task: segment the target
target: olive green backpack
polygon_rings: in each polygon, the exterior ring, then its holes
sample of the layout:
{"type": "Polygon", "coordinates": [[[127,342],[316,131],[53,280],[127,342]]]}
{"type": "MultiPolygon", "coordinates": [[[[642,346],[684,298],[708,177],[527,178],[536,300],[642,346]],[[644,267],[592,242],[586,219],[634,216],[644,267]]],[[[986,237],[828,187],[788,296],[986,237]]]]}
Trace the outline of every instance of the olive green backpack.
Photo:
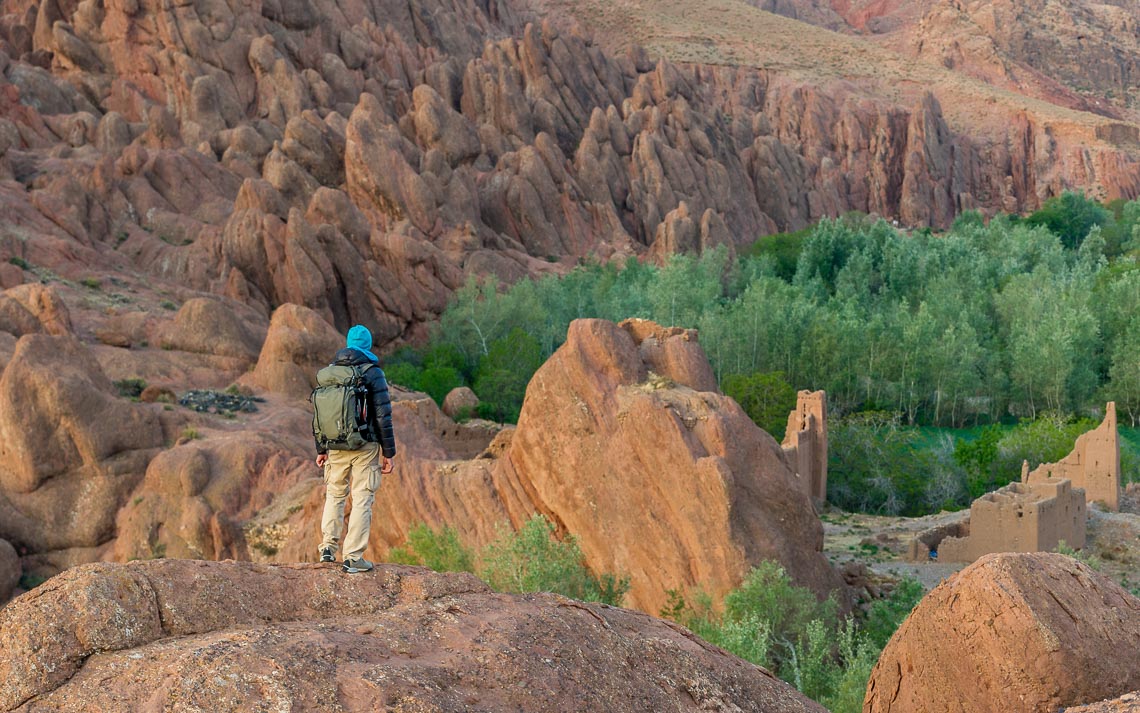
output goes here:
{"type": "Polygon", "coordinates": [[[317,388],[312,392],[310,400],[314,407],[313,432],[318,445],[325,450],[360,450],[369,441],[366,437],[369,422],[368,405],[368,391],[362,376],[373,365],[369,364],[361,366],[330,365],[321,369],[317,374],[317,388]]]}

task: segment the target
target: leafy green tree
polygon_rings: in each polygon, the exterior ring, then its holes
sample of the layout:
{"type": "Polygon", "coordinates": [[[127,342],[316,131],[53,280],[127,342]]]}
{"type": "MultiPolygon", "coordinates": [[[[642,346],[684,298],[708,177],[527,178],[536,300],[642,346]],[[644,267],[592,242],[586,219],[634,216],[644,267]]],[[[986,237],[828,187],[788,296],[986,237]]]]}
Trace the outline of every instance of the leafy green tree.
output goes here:
{"type": "Polygon", "coordinates": [[[1129,418],[1131,426],[1136,427],[1140,414],[1140,318],[1136,318],[1114,342],[1111,349],[1111,366],[1109,372],[1109,380],[1105,388],[1108,399],[1116,401],[1117,405],[1129,418]]]}
{"type": "Polygon", "coordinates": [[[733,374],[725,378],[722,383],[722,391],[739,403],[754,423],[778,440],[784,439],[788,414],[796,405],[796,392],[786,380],[781,372],[756,372],[750,375],[733,374]]]}
{"type": "Polygon", "coordinates": [[[779,233],[758,238],[747,250],[748,255],[757,258],[769,258],[772,262],[775,275],[781,279],[790,283],[795,275],[804,242],[813,231],[813,228],[805,228],[801,230],[789,233],[779,233]]]}
{"type": "Polygon", "coordinates": [[[541,348],[536,338],[519,328],[514,328],[504,337],[496,340],[491,344],[487,354],[481,359],[473,389],[480,400],[480,408],[501,422],[517,422],[528,382],[543,362],[541,348]]]}
{"type": "Polygon", "coordinates": [[[1077,249],[1094,226],[1104,225],[1112,221],[1112,214],[1106,209],[1080,192],[1065,191],[1061,195],[1047,200],[1040,209],[1032,214],[1026,219],[1026,223],[1033,226],[1044,226],[1060,238],[1064,246],[1069,249],[1077,249]]]}

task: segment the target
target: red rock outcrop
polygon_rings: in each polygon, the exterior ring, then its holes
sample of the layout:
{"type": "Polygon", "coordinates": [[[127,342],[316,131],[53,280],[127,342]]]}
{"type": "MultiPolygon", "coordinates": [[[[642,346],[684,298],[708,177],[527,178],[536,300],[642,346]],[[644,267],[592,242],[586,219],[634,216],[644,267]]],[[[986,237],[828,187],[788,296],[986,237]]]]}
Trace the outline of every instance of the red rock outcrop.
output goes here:
{"type": "Polygon", "coordinates": [[[441,408],[446,415],[451,418],[455,418],[463,413],[470,417],[479,403],[479,399],[471,389],[467,387],[457,387],[449,392],[445,398],[441,408]]]}
{"type": "Polygon", "coordinates": [[[334,354],[344,344],[343,337],[322,316],[307,308],[287,303],[274,312],[255,368],[249,381],[258,388],[303,399],[307,398],[315,386],[315,374],[322,367],[330,363],[334,354]]]}
{"type": "Polygon", "coordinates": [[[934,709],[953,712],[1011,710],[1045,713],[1122,694],[1140,688],[1140,650],[1134,644],[1140,637],[1140,600],[1078,561],[1055,553],[987,555],[934,589],[918,605],[888,643],[871,675],[863,708],[866,713],[934,709]]]}
{"type": "Polygon", "coordinates": [[[108,560],[125,561],[161,556],[202,559],[244,559],[276,553],[258,537],[249,542],[247,523],[258,513],[279,501],[298,499],[293,490],[301,482],[304,493],[311,491],[311,457],[304,441],[281,436],[278,429],[210,433],[204,440],[193,440],[157,454],[147,466],[145,476],[116,515],[115,538],[108,560]]]}
{"type": "Polygon", "coordinates": [[[705,643],[677,626],[639,613],[547,595],[495,595],[471,575],[439,574],[417,568],[381,565],[375,573],[347,578],[335,567],[318,565],[279,566],[161,560],[120,565],[94,565],[73,569],[0,611],[0,709],[22,711],[47,707],[61,711],[131,709],[147,705],[190,705],[248,710],[270,703],[309,710],[375,710],[378,705],[408,710],[463,711],[475,706],[488,711],[538,710],[681,711],[720,709],[767,713],[820,712],[824,710],[766,671],[705,643]]]}
{"type": "Polygon", "coordinates": [[[113,386],[83,345],[73,338],[34,334],[21,337],[0,381],[0,457],[6,465],[0,471],[0,537],[38,553],[71,551],[76,557],[60,554],[65,560],[84,559],[78,550],[100,546],[114,537],[114,517],[143,472],[145,464],[165,439],[159,417],[149,405],[136,405],[116,397],[113,386]]]}

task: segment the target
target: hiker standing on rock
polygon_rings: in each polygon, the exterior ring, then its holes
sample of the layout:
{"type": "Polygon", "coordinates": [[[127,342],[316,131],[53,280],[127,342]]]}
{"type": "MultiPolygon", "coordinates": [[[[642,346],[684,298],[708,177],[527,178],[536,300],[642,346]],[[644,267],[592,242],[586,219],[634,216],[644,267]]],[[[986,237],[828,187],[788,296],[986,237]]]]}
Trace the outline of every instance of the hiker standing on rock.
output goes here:
{"type": "Polygon", "coordinates": [[[345,500],[351,486],[353,504],[343,545],[343,570],[348,573],[370,572],[375,566],[363,558],[370,531],[372,505],[383,474],[391,473],[396,452],[388,384],[376,356],[371,352],[372,336],[367,328],[358,324],[349,330],[345,347],[337,352],[332,364],[317,373],[318,385],[311,397],[314,408],[313,428],[317,450],[316,465],[324,469],[326,496],[322,519],[322,538],[319,550],[320,562],[334,562],[344,525],[345,500]]]}

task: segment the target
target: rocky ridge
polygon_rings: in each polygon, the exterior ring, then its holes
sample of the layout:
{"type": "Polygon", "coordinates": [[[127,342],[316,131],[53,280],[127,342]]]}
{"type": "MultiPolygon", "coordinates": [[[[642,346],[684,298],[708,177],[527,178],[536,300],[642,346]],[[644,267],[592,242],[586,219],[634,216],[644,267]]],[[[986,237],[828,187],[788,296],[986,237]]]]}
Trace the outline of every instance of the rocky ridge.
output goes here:
{"type": "MultiPolygon", "coordinates": [[[[1080,126],[1083,149],[1073,147],[1073,132],[1031,111],[996,117],[1001,135],[984,139],[944,115],[940,91],[887,98],[861,87],[738,64],[679,63],[638,50],[620,51],[582,31],[584,14],[551,12],[549,22],[531,22],[551,8],[517,3],[466,4],[429,0],[404,3],[225,3],[202,0],[174,9],[145,0],[127,3],[9,0],[0,14],[0,201],[9,219],[0,229],[4,287],[30,281],[120,280],[138,306],[152,308],[172,293],[184,302],[208,292],[252,307],[240,320],[258,329],[282,303],[306,306],[340,330],[357,321],[374,325],[379,343],[415,337],[468,275],[492,275],[507,280],[564,268],[587,255],[607,258],[743,245],[767,232],[797,229],[821,217],[856,210],[897,218],[907,225],[945,226],[962,209],[1026,211],[1066,187],[1085,187],[1107,197],[1140,195],[1140,170],[1127,150],[1110,148],[1117,130],[1080,126]]],[[[111,322],[128,310],[119,304],[83,315],[83,326],[122,345],[124,325],[111,322]]]]}
{"type": "Polygon", "coordinates": [[[281,566],[160,560],[119,565],[91,565],[71,570],[0,611],[0,709],[8,711],[118,709],[173,706],[255,710],[267,704],[311,710],[375,710],[377,705],[403,710],[462,711],[475,707],[495,711],[524,709],[642,711],[736,710],[777,713],[824,710],[769,673],[701,641],[680,627],[635,612],[548,595],[496,595],[471,575],[439,574],[418,568],[383,565],[373,573],[346,578],[332,565],[281,566]]]}

